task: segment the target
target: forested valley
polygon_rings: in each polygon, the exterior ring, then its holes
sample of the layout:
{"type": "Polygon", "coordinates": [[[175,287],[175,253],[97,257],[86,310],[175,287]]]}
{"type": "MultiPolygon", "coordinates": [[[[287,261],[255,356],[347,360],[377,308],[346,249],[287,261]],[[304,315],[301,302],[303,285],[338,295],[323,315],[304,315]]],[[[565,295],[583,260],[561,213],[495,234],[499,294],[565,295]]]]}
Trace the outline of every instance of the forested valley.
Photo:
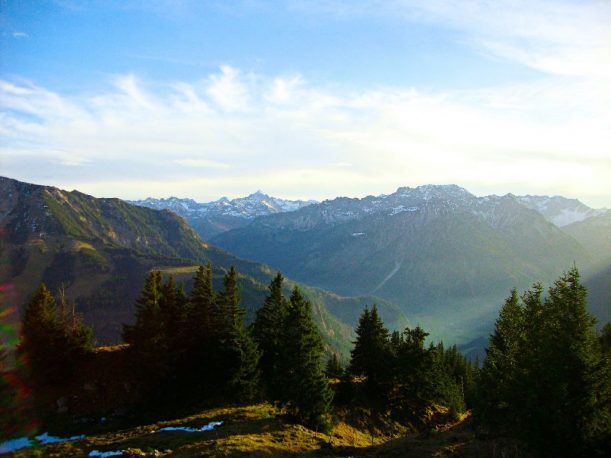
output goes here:
{"type": "MultiPolygon", "coordinates": [[[[543,285],[535,284],[520,296],[514,288],[502,307],[483,361],[466,359],[454,346],[446,348],[442,342],[427,342],[427,331],[418,326],[390,332],[381,319],[375,304],[363,306],[349,359],[325,346],[311,315],[311,305],[296,286],[287,298],[283,293],[283,277],[279,272],[269,284],[267,296],[250,327],[245,324],[235,268],[227,269],[219,292],[213,289],[211,264],[198,268],[189,295],[173,278],[153,269],[148,275],[135,306],[135,323],[123,327],[124,344],[111,347],[93,347],[91,332],[59,290],[55,297],[43,283],[25,308],[15,368],[4,367],[1,384],[3,451],[15,451],[10,444],[48,429],[63,436],[81,432],[61,453],[79,456],[91,448],[82,432],[92,435],[184,414],[192,415],[206,409],[260,405],[270,409],[266,415],[323,436],[314,452],[321,455],[372,454],[387,438],[418,437],[429,439],[455,423],[469,432],[443,456],[605,456],[611,445],[611,326],[607,323],[598,334],[594,331],[594,318],[586,311],[587,293],[576,267],[568,271],[544,293],[543,285]],[[371,438],[371,445],[359,447],[336,440],[338,425],[347,425],[371,438]]],[[[409,443],[394,448],[396,453],[409,450],[409,443]]],[[[187,450],[179,446],[176,457],[187,450]]]]}

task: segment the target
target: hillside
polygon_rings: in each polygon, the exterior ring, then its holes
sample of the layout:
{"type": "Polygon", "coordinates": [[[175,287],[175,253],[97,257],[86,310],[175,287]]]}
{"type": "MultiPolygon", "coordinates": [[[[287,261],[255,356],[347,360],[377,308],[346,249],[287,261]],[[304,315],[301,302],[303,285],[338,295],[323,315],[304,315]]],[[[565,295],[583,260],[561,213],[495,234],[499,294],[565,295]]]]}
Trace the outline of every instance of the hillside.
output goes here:
{"type": "Polygon", "coordinates": [[[396,303],[413,322],[421,322],[437,336],[450,341],[465,342],[488,332],[498,308],[512,287],[526,288],[533,279],[547,283],[576,262],[578,266],[590,265],[593,257],[579,242],[543,217],[538,211],[528,208],[512,195],[477,198],[459,186],[429,186],[414,188],[400,188],[393,194],[359,199],[339,198],[308,206],[297,211],[260,217],[248,225],[216,236],[212,242],[240,256],[266,263],[280,269],[292,278],[346,295],[374,294],[396,303]]]}
{"type": "MultiPolygon", "coordinates": [[[[469,427],[470,416],[455,422],[449,421],[441,416],[435,433],[425,436],[398,428],[394,431],[370,431],[362,426],[358,427],[345,421],[339,421],[329,434],[320,433],[290,422],[278,409],[268,404],[258,404],[241,407],[225,407],[206,410],[196,414],[155,422],[130,425],[112,423],[91,428],[91,432],[75,440],[50,444],[36,450],[47,456],[78,457],[87,456],[100,456],[104,453],[116,452],[114,456],[160,456],[185,457],[218,456],[234,457],[251,456],[259,457],[276,456],[370,456],[447,457],[460,455],[465,457],[478,456],[485,444],[478,443],[469,427]],[[189,427],[193,430],[211,425],[210,431],[188,432],[189,427]]],[[[21,448],[13,456],[30,456],[31,449],[21,448]]]]}
{"type": "MultiPolygon", "coordinates": [[[[21,307],[29,298],[40,282],[44,282],[53,290],[64,284],[67,299],[74,301],[93,329],[99,343],[114,343],[120,341],[121,324],[133,320],[133,305],[147,272],[153,268],[160,268],[167,273],[174,273],[188,290],[196,265],[210,261],[215,268],[215,281],[219,283],[226,268],[233,264],[241,275],[240,282],[243,304],[251,320],[267,293],[266,287],[275,272],[266,266],[237,258],[205,242],[179,217],[167,210],[159,211],[129,204],[118,199],[98,199],[76,191],[68,192],[56,188],[29,184],[6,178],[0,178],[0,229],[2,233],[0,248],[0,283],[11,286],[4,290],[4,302],[15,311],[10,317],[3,319],[14,324],[18,322],[21,307]]],[[[316,318],[328,343],[346,352],[352,327],[364,303],[376,301],[372,297],[344,298],[320,290],[304,287],[306,295],[312,298],[316,318]],[[337,319],[327,308],[326,301],[346,322],[337,319]]],[[[399,324],[406,323],[406,318],[389,304],[387,316],[399,324]]],[[[382,309],[388,303],[381,301],[382,309]]]]}

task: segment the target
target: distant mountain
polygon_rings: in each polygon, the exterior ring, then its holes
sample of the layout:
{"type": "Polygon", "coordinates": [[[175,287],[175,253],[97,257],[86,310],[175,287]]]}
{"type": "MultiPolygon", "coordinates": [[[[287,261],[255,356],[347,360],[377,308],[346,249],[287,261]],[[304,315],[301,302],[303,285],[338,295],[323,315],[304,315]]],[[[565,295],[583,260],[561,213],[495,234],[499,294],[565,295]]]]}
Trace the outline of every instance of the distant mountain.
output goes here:
{"type": "Polygon", "coordinates": [[[245,225],[256,217],[285,212],[294,211],[316,202],[312,200],[308,201],[296,200],[288,200],[272,197],[259,191],[248,196],[231,200],[225,197],[209,203],[199,203],[191,199],[184,199],[173,197],[162,199],[149,198],[130,202],[137,205],[160,210],[167,209],[184,218],[204,239],[208,239],[219,233],[245,225]]]}
{"type": "Polygon", "coordinates": [[[516,196],[517,200],[524,205],[539,212],[549,221],[559,227],[563,227],[573,223],[583,221],[591,217],[598,216],[605,213],[607,209],[592,209],[576,199],[570,199],[560,196],[535,196],[527,195],[525,196],[516,196]]]}
{"type": "MultiPolygon", "coordinates": [[[[29,299],[41,281],[53,289],[64,284],[68,298],[76,302],[78,310],[84,313],[86,321],[93,325],[95,337],[102,343],[119,342],[121,324],[133,320],[134,302],[142,286],[145,275],[152,267],[177,276],[178,282],[189,288],[197,264],[211,261],[215,268],[215,281],[219,289],[224,270],[234,264],[240,275],[240,287],[244,305],[251,320],[267,293],[267,285],[275,273],[269,267],[240,259],[203,241],[185,221],[168,210],[161,211],[133,205],[117,199],[100,199],[75,191],[69,192],[52,187],[35,185],[0,177],[0,278],[4,304],[17,310],[11,317],[3,316],[2,321],[16,323],[20,316],[20,308],[29,299]]],[[[314,315],[328,343],[344,351],[348,348],[352,329],[364,304],[378,301],[387,319],[400,327],[408,322],[399,308],[389,302],[371,297],[346,298],[304,285],[305,295],[313,301],[314,315]]],[[[287,281],[287,289],[295,283],[287,281]]]]}
{"type": "Polygon", "coordinates": [[[572,223],[563,227],[563,231],[574,238],[587,249],[594,259],[603,264],[611,263],[611,210],[599,210],[595,215],[583,220],[572,223]]]}
{"type": "Polygon", "coordinates": [[[515,195],[479,197],[455,185],[439,186],[428,185],[415,188],[399,188],[394,194],[368,197],[361,199],[339,198],[308,206],[297,211],[256,218],[247,225],[215,236],[212,242],[240,256],[269,264],[284,271],[292,278],[346,295],[375,294],[400,305],[411,321],[421,322],[439,336],[453,341],[466,342],[488,331],[504,298],[512,287],[526,288],[534,281],[551,282],[575,262],[580,267],[592,264],[591,254],[571,236],[549,221],[537,210],[530,209],[515,195]]]}

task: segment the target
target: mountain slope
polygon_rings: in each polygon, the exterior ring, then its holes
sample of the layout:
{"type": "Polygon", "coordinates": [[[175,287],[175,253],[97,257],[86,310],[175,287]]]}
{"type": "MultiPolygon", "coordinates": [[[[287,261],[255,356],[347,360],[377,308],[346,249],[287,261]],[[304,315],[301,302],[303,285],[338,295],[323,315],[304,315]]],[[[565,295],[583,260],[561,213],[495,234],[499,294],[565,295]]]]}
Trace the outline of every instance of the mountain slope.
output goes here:
{"type": "Polygon", "coordinates": [[[519,202],[527,207],[537,211],[549,221],[559,227],[563,227],[573,223],[585,220],[591,217],[599,215],[605,212],[605,210],[593,209],[576,199],[570,199],[560,196],[535,196],[528,195],[524,196],[515,196],[519,202]]]}
{"type": "Polygon", "coordinates": [[[130,202],[137,205],[160,210],[165,209],[170,210],[182,217],[197,231],[202,238],[207,239],[219,233],[245,225],[255,217],[296,210],[316,202],[298,200],[294,201],[275,198],[258,191],[248,196],[230,200],[225,197],[209,203],[198,203],[191,199],[183,199],[172,197],[165,199],[158,199],[150,198],[130,202]]]}
{"type": "Polygon", "coordinates": [[[458,186],[429,186],[414,188],[400,188],[390,195],[357,199],[340,198],[309,206],[294,212],[260,217],[248,225],[216,236],[211,241],[241,256],[266,263],[280,269],[295,279],[343,294],[374,294],[399,304],[410,320],[421,322],[439,336],[455,341],[466,341],[488,330],[502,301],[512,287],[525,288],[533,281],[551,281],[576,261],[580,266],[591,261],[581,245],[537,212],[524,206],[513,196],[478,198],[458,186]]]}
{"type": "MultiPolygon", "coordinates": [[[[8,320],[16,324],[19,318],[19,310],[42,280],[54,290],[63,283],[68,298],[74,300],[100,342],[118,342],[122,323],[133,320],[133,305],[148,271],[154,267],[173,274],[189,289],[195,265],[211,261],[215,268],[215,279],[218,288],[225,269],[234,264],[239,272],[243,303],[251,320],[267,293],[266,287],[275,272],[266,266],[237,258],[205,242],[179,217],[167,210],[159,211],[131,205],[117,199],[98,199],[75,191],[69,192],[50,187],[29,184],[0,177],[0,280],[4,293],[3,301],[17,310],[8,320]]],[[[342,298],[317,289],[304,287],[306,296],[312,299],[315,316],[328,342],[343,351],[347,350],[355,316],[366,302],[374,302],[375,297],[342,298]],[[342,322],[327,310],[326,300],[338,310],[342,302],[349,304],[350,312],[341,311],[349,325],[342,322]]],[[[388,304],[390,316],[399,324],[407,323],[403,314],[388,304]]]]}

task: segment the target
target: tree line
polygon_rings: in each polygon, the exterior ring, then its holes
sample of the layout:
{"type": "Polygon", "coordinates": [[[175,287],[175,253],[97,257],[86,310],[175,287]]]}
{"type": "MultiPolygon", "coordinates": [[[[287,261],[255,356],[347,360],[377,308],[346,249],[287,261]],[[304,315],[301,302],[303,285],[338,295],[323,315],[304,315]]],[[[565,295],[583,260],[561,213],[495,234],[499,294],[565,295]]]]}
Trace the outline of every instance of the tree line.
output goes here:
{"type": "MultiPolygon", "coordinates": [[[[467,360],[454,345],[446,349],[442,343],[426,343],[427,333],[420,326],[390,333],[381,319],[376,306],[365,306],[355,330],[354,346],[345,365],[337,354],[326,352],[308,302],[296,286],[286,298],[280,273],[269,283],[267,296],[251,325],[246,325],[238,287],[238,275],[233,267],[224,273],[221,291],[214,291],[212,265],[198,267],[191,290],[187,295],[171,275],[164,279],[159,271],[150,272],[136,302],[134,323],[123,327],[130,376],[142,397],[140,408],[164,407],[180,401],[193,405],[264,400],[274,402],[299,423],[321,430],[329,429],[337,410],[366,411],[372,416],[426,428],[431,406],[443,406],[454,418],[471,408],[481,437],[511,439],[514,448],[527,456],[603,456],[611,445],[611,327],[608,323],[598,337],[593,328],[594,320],[586,310],[586,292],[575,267],[556,281],[544,298],[542,285],[536,284],[520,297],[514,289],[502,307],[483,362],[467,360]]],[[[91,331],[65,303],[61,294],[58,302],[43,284],[25,309],[17,355],[27,362],[25,376],[40,405],[49,400],[44,397],[69,380],[92,351],[91,331]]],[[[3,383],[0,387],[3,396],[7,389],[3,383]]]]}

